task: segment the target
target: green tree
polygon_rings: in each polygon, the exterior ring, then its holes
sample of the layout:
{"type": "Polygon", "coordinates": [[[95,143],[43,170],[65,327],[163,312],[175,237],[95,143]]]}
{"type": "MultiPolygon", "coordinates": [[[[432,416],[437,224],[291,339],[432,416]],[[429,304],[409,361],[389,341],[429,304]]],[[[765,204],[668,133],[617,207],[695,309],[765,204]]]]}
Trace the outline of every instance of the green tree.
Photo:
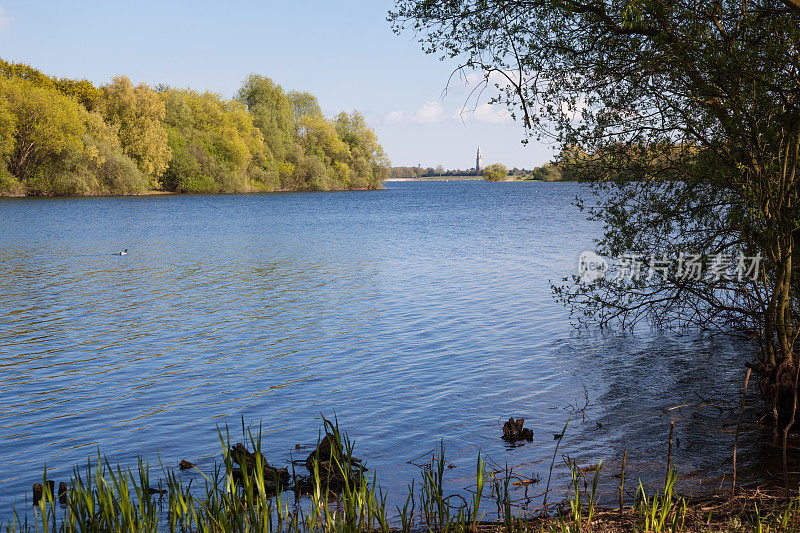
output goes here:
{"type": "Polygon", "coordinates": [[[486,181],[501,181],[505,180],[508,176],[508,169],[503,165],[499,163],[494,164],[490,165],[483,170],[482,175],[486,181]]]}
{"type": "Polygon", "coordinates": [[[30,66],[0,60],[0,78],[6,91],[0,93],[0,194],[96,194],[138,192],[149,187],[184,192],[215,192],[289,190],[322,190],[377,187],[388,172],[388,164],[375,135],[358,113],[343,114],[336,120],[325,119],[316,98],[308,92],[286,92],[265,76],[250,75],[233,101],[216,94],[174,89],[160,84],[155,92],[143,83],[135,87],[127,77],[118,77],[99,89],[86,80],[56,79],[30,66]]]}
{"type": "Polygon", "coordinates": [[[28,65],[10,62],[0,59],[0,77],[23,79],[38,87],[49,89],[54,88],[66,95],[76,99],[89,111],[96,109],[102,102],[103,92],[87,80],[74,80],[67,78],[58,79],[47,75],[28,65]]]}
{"type": "Polygon", "coordinates": [[[86,130],[80,107],[56,91],[35,86],[23,80],[10,79],[0,81],[0,98],[4,99],[5,117],[12,117],[13,124],[7,124],[5,128],[13,132],[13,141],[5,140],[4,150],[10,152],[6,157],[9,171],[20,181],[33,180],[45,164],[55,164],[59,158],[67,159],[70,152],[76,152],[83,149],[82,136],[86,130]]]}
{"type": "Polygon", "coordinates": [[[15,63],[0,59],[0,76],[7,78],[14,78],[24,80],[29,82],[35,86],[48,89],[55,87],[56,83],[55,78],[46,75],[37,69],[25,64],[19,63],[15,63]]]}
{"type": "Polygon", "coordinates": [[[316,97],[308,92],[291,91],[288,96],[292,104],[292,122],[294,126],[294,132],[295,136],[299,136],[303,133],[301,129],[303,121],[310,118],[322,116],[322,112],[316,97]]]}
{"type": "Polygon", "coordinates": [[[355,111],[351,113],[341,112],[334,120],[337,133],[349,148],[347,188],[372,188],[379,187],[382,181],[388,177],[389,173],[390,163],[383,150],[374,131],[368,127],[364,118],[359,112],[355,111]]]}
{"type": "Polygon", "coordinates": [[[4,165],[0,170],[2,187],[6,192],[49,195],[56,194],[103,194],[119,192],[139,192],[146,184],[146,179],[123,153],[114,130],[108,126],[98,114],[89,112],[75,100],[64,95],[53,86],[46,88],[20,78],[0,79],[0,152],[4,165]]]}
{"type": "MultiPolygon", "coordinates": [[[[676,274],[643,276],[638,279],[602,279],[588,285],[577,278],[556,290],[581,320],[629,326],[644,321],[657,326],[699,327],[728,332],[751,332],[762,341],[761,367],[775,391],[794,380],[794,341],[800,330],[800,276],[795,259],[800,232],[798,206],[798,165],[800,161],[800,87],[793,73],[800,71],[800,32],[795,11],[774,0],[737,1],[651,0],[471,0],[457,1],[399,0],[392,16],[397,31],[416,30],[427,51],[462,58],[462,65],[496,77],[500,89],[493,100],[507,104],[530,134],[551,133],[565,146],[578,147],[587,155],[569,164],[569,173],[590,183],[597,196],[584,205],[607,229],[597,248],[606,255],[639,254],[649,257],[679,257],[681,253],[700,254],[707,261],[711,255],[763,257],[758,276],[685,278],[676,274]]],[[[783,391],[791,398],[793,384],[783,391]]]]}
{"type": "Polygon", "coordinates": [[[547,163],[539,167],[534,168],[532,172],[532,178],[545,181],[562,181],[564,178],[560,166],[553,163],[547,163]]]}
{"type": "Polygon", "coordinates": [[[253,189],[271,190],[277,187],[277,177],[274,169],[270,174],[270,161],[266,156],[262,133],[254,126],[254,118],[240,102],[226,100],[219,95],[211,92],[199,93],[195,91],[170,89],[160,93],[166,108],[165,121],[168,133],[168,143],[173,157],[164,176],[164,186],[169,190],[184,192],[245,192],[253,189]]]}
{"type": "Polygon", "coordinates": [[[147,85],[141,84],[135,87],[127,77],[120,76],[114,78],[111,83],[102,87],[104,93],[102,106],[102,110],[106,120],[119,128],[119,138],[125,154],[135,160],[142,171],[151,178],[151,187],[156,188],[160,185],[158,180],[166,169],[171,157],[171,152],[167,142],[167,133],[164,127],[165,111],[164,103],[157,93],[151,90],[147,85]]]}
{"type": "Polygon", "coordinates": [[[104,95],[102,90],[95,87],[92,83],[87,80],[74,80],[67,78],[62,78],[55,82],[55,87],[64,94],[74,98],[84,106],[87,110],[92,111],[99,108],[103,102],[104,95]]]}
{"type": "Polygon", "coordinates": [[[262,133],[265,142],[269,149],[271,158],[276,161],[282,161],[287,158],[289,147],[293,141],[295,130],[294,116],[295,107],[292,101],[285,93],[281,87],[265,76],[251,74],[245,80],[238,93],[238,98],[253,115],[255,125],[262,133]]]}

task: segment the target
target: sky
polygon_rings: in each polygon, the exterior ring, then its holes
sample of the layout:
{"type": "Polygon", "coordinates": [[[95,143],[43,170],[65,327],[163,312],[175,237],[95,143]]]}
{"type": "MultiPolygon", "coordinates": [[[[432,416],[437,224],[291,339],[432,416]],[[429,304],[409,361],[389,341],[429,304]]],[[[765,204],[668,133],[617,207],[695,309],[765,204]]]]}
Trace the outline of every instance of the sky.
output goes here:
{"type": "Polygon", "coordinates": [[[265,74],[288,90],[308,91],[316,95],[326,116],[357,109],[376,132],[393,165],[456,168],[474,167],[476,147],[480,144],[485,164],[500,162],[509,167],[531,168],[553,159],[553,147],[532,140],[523,146],[524,130],[501,106],[489,106],[490,90],[477,100],[468,96],[482,76],[478,73],[447,83],[458,64],[457,60],[440,61],[437,56],[424,54],[412,34],[395,35],[386,19],[393,0],[375,0],[213,1],[126,1],[0,0],[0,57],[10,61],[27,63],[51,75],[88,79],[97,84],[107,83],[114,75],[126,75],[134,81],[211,91],[233,98],[244,77],[251,73],[265,74]]]}

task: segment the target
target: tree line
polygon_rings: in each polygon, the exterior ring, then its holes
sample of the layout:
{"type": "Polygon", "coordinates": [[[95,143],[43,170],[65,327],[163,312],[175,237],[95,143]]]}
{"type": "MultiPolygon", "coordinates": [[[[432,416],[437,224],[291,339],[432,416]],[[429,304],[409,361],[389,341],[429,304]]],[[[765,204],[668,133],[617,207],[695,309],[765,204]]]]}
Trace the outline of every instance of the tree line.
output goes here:
{"type": "MultiPolygon", "coordinates": [[[[506,171],[508,179],[517,180],[562,181],[576,181],[577,177],[560,159],[555,162],[549,162],[531,169],[520,168],[514,167],[506,171]]],[[[413,178],[440,177],[456,177],[473,175],[477,176],[475,169],[462,170],[458,169],[445,169],[441,164],[436,167],[408,166],[392,166],[389,171],[389,178],[413,178]]],[[[497,177],[497,173],[493,173],[493,177],[497,177]]],[[[503,176],[495,179],[504,179],[503,176]]],[[[485,176],[482,171],[481,176],[485,176]]]]}
{"type": "Polygon", "coordinates": [[[285,91],[269,78],[255,74],[248,76],[234,99],[227,99],[217,93],[133,83],[123,75],[99,87],[88,81],[48,76],[33,67],[0,59],[0,195],[71,195],[130,194],[156,190],[192,193],[242,192],[288,190],[336,190],[378,188],[389,173],[389,163],[375,135],[359,112],[341,113],[332,119],[324,117],[316,97],[307,92],[285,91]]]}

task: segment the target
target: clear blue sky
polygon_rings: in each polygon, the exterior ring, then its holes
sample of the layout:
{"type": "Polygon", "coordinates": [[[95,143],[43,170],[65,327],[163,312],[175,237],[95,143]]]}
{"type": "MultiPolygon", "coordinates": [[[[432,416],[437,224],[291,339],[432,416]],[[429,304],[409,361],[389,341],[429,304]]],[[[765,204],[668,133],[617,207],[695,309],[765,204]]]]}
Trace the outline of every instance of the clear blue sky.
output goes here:
{"type": "Polygon", "coordinates": [[[393,4],[392,0],[275,2],[271,1],[114,1],[0,0],[0,58],[28,63],[52,75],[85,78],[101,85],[117,74],[127,75],[135,82],[155,83],[163,82],[173,86],[215,91],[231,98],[246,75],[253,72],[269,76],[287,90],[308,90],[317,96],[326,115],[358,108],[376,131],[393,164],[467,168],[473,166],[476,145],[482,146],[484,161],[529,168],[552,159],[552,149],[533,141],[527,146],[521,145],[522,128],[494,106],[483,105],[477,112],[460,112],[470,90],[458,82],[443,97],[443,91],[456,62],[444,62],[422,53],[412,35],[394,35],[385,17],[393,4]]]}

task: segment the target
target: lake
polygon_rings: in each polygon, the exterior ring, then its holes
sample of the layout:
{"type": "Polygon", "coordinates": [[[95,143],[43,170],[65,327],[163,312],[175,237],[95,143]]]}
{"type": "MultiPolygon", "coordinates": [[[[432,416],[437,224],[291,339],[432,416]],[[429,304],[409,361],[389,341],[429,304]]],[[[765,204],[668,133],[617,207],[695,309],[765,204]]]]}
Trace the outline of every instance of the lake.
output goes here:
{"type": "MultiPolygon", "coordinates": [[[[675,459],[686,491],[701,490],[730,478],[735,411],[718,404],[741,395],[745,359],[753,359],[753,346],[747,343],[687,333],[575,331],[566,312],[551,296],[550,284],[576,272],[579,253],[590,248],[599,230],[571,204],[582,187],[572,183],[454,181],[450,182],[390,182],[384,191],[276,194],[0,200],[0,519],[6,519],[13,502],[21,503],[45,465],[56,484],[99,449],[112,462],[134,465],[137,455],[172,468],[184,457],[209,472],[221,453],[216,427],[227,424],[240,436],[242,422],[262,427],[266,458],[281,465],[306,457],[317,441],[321,415],[335,416],[356,443],[356,452],[396,498],[419,470],[407,462],[444,443],[451,468],[447,476],[455,493],[470,483],[479,451],[527,476],[548,476],[557,435],[572,417],[557,456],[553,483],[565,488],[564,453],[587,465],[603,460],[605,495],[614,496],[622,452],[627,451],[630,494],[639,476],[646,482],[664,480],[669,422],[675,422],[675,459]],[[512,448],[500,439],[504,418],[522,416],[536,434],[532,443],[512,448]]],[[[740,444],[740,480],[780,471],[780,456],[770,436],[761,434],[748,413],[740,444]]],[[[544,480],[530,492],[542,492],[544,480]]]]}

